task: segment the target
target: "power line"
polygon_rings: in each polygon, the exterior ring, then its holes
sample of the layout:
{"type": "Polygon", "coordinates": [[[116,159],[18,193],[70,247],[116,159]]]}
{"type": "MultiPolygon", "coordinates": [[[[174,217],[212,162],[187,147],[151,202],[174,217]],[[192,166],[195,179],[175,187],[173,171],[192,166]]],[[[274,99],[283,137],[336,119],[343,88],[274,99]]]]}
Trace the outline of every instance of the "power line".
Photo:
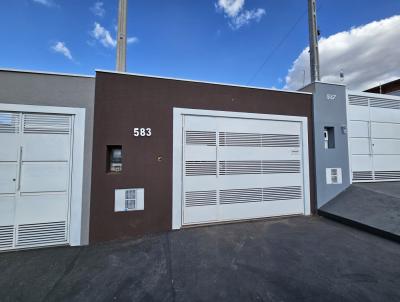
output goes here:
{"type": "Polygon", "coordinates": [[[258,75],[264,67],[266,64],[272,57],[275,53],[284,43],[290,35],[295,29],[300,22],[304,17],[307,14],[308,10],[305,10],[282,39],[280,41],[272,50],[260,66],[247,83],[248,86],[258,75]]]}
{"type": "MultiPolygon", "coordinates": [[[[297,26],[304,17],[308,12],[308,9],[302,13],[290,29],[286,34],[274,48],[268,55],[264,61],[258,69],[253,75],[247,83],[246,85],[249,85],[255,79],[265,66],[268,61],[270,60],[277,50],[281,47],[297,26]]],[[[317,6],[317,11],[320,11],[323,5],[320,2],[317,6]]]]}

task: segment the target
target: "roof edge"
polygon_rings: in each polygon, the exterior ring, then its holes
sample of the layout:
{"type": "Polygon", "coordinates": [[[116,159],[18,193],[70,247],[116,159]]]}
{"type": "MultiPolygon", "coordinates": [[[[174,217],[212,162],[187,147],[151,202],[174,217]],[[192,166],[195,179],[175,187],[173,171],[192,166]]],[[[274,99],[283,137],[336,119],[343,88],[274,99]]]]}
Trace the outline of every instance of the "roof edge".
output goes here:
{"type": "Polygon", "coordinates": [[[348,95],[356,95],[368,97],[375,98],[383,99],[396,100],[400,100],[400,96],[393,95],[387,94],[383,94],[373,93],[369,92],[361,91],[348,90],[348,95]]]}
{"type": "Polygon", "coordinates": [[[399,83],[400,85],[400,78],[381,84],[374,87],[369,88],[363,91],[366,92],[375,93],[370,91],[372,90],[377,90],[375,89],[385,88],[391,85],[399,83]]]}
{"type": "Polygon", "coordinates": [[[329,82],[321,81],[317,81],[314,83],[323,84],[331,85],[340,86],[348,86],[344,83],[339,83],[329,82]]]}
{"type": "Polygon", "coordinates": [[[250,86],[233,84],[225,83],[214,82],[195,80],[185,79],[181,78],[167,77],[157,76],[137,73],[121,72],[105,70],[97,69],[94,71],[98,72],[115,74],[126,75],[143,77],[159,79],[171,80],[189,82],[193,83],[208,84],[226,86],[232,87],[245,88],[263,90],[279,92],[290,93],[303,94],[308,95],[312,95],[312,93],[306,92],[277,89],[266,88],[264,87],[250,86]]]}
{"type": "Polygon", "coordinates": [[[35,74],[48,75],[65,76],[72,77],[91,78],[95,78],[95,76],[93,75],[84,75],[78,74],[62,73],[52,72],[42,71],[26,70],[16,69],[0,68],[0,72],[7,72],[24,73],[35,74]]]}

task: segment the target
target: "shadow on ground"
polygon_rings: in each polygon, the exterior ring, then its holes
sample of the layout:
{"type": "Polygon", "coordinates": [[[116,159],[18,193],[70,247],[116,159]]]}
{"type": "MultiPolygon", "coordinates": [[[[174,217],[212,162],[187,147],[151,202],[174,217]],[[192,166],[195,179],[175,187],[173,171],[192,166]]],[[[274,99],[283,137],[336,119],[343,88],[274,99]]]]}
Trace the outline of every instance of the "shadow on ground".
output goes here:
{"type": "Polygon", "coordinates": [[[224,225],[184,230],[135,240],[114,242],[77,248],[57,248],[0,254],[0,283],[1,301],[239,301],[400,301],[400,244],[318,217],[294,217],[283,219],[224,225]]]}

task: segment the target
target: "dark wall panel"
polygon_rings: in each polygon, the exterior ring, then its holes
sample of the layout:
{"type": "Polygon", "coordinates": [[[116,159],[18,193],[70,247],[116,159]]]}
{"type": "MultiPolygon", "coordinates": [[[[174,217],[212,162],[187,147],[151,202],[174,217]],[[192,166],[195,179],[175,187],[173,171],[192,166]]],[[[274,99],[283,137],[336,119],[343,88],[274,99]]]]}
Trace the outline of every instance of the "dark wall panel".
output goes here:
{"type": "Polygon", "coordinates": [[[397,80],[372,88],[369,89],[365,91],[365,92],[381,94],[390,94],[394,92],[400,92],[400,79],[397,79],[397,80]]]}
{"type": "Polygon", "coordinates": [[[96,87],[94,128],[90,238],[91,242],[128,238],[151,233],[167,231],[171,229],[172,221],[172,183],[173,131],[173,107],[214,110],[302,116],[309,117],[309,131],[311,190],[311,197],[314,209],[314,172],[312,122],[312,99],[311,95],[201,83],[101,72],[97,72],[96,87]],[[114,213],[114,189],[119,188],[133,188],[142,186],[145,190],[145,211],[114,213]],[[111,174],[106,172],[107,145],[122,145],[123,161],[123,171],[119,174],[111,174]],[[152,137],[133,137],[134,127],[152,127],[152,137]],[[157,160],[157,156],[162,156],[162,161],[157,160]]]}

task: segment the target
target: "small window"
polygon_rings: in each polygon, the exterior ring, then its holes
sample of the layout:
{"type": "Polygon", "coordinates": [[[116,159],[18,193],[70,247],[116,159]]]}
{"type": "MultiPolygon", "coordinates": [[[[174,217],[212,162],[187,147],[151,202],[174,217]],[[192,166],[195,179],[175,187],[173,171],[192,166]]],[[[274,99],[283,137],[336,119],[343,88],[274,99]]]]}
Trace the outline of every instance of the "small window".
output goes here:
{"type": "Polygon", "coordinates": [[[327,168],[326,171],[326,183],[329,184],[342,184],[342,169],[340,168],[327,168]]]}
{"type": "Polygon", "coordinates": [[[338,169],[331,169],[331,180],[333,184],[337,184],[338,182],[338,169]]]}
{"type": "Polygon", "coordinates": [[[324,127],[324,145],[325,149],[334,149],[335,147],[335,134],[334,127],[324,127]]]}
{"type": "Polygon", "coordinates": [[[133,188],[129,189],[115,189],[115,207],[114,212],[122,212],[133,211],[144,210],[144,188],[133,188]]]}
{"type": "Polygon", "coordinates": [[[122,172],[122,146],[107,146],[107,172],[118,173],[122,172]]]}

